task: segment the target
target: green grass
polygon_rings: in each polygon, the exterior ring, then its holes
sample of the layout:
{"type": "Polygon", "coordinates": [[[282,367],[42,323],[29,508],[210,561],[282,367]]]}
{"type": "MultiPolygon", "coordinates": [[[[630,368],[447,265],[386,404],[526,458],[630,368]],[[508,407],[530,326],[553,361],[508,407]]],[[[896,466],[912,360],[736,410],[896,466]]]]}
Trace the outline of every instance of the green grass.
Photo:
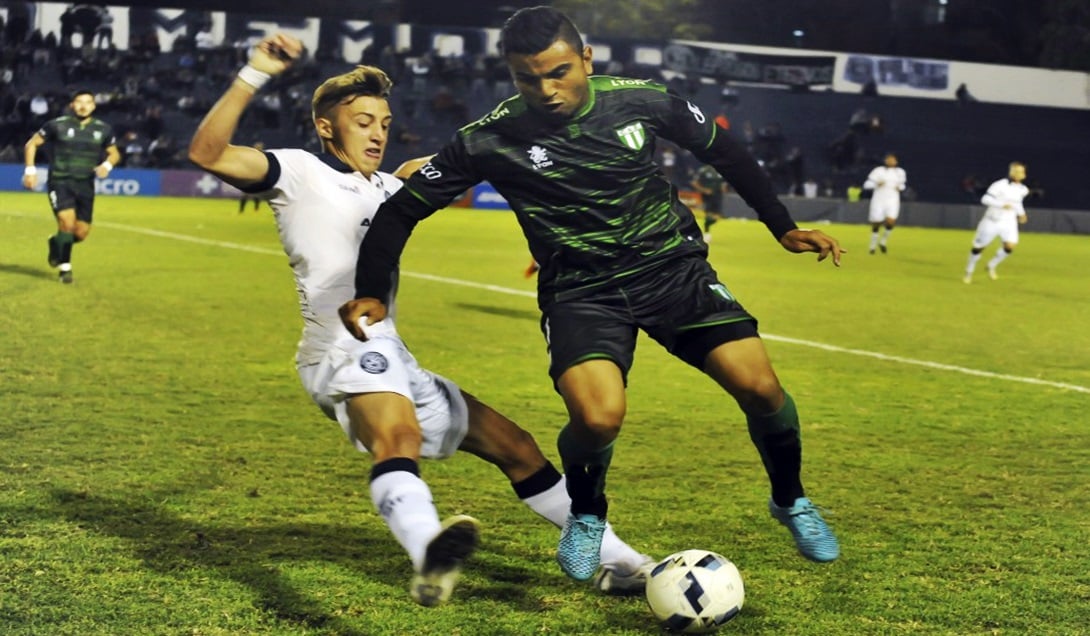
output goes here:
{"type": "MultiPolygon", "coordinates": [[[[99,197],[92,238],[75,249],[75,285],[59,285],[45,264],[45,238],[54,227],[43,195],[2,194],[0,202],[0,633],[7,635],[371,635],[657,634],[642,598],[607,598],[562,576],[552,557],[558,533],[519,504],[497,469],[466,455],[422,466],[442,515],[466,512],[485,522],[483,544],[449,605],[421,609],[408,599],[408,561],[371,508],[367,483],[369,464],[307,400],[290,362],[300,329],[294,287],[268,211],[238,215],[234,201],[99,197]]],[[[766,481],[736,406],[701,375],[642,339],[630,381],[629,412],[610,476],[611,516],[622,538],[658,557],[691,546],[719,551],[737,562],[747,584],[746,608],[723,633],[811,635],[932,634],[1090,634],[1090,415],[1089,249],[1083,236],[1027,234],[994,283],[981,272],[969,287],[960,282],[971,233],[906,227],[895,230],[889,255],[869,256],[865,226],[827,226],[850,250],[841,269],[781,251],[758,223],[725,221],[716,227],[711,259],[725,283],[760,320],[777,372],[796,398],[804,422],[805,482],[842,539],[843,558],[824,566],[797,557],[787,533],[766,514],[766,481]]],[[[532,431],[550,457],[564,410],[548,381],[531,282],[520,276],[529,256],[511,214],[449,210],[421,223],[405,254],[398,326],[424,366],[449,376],[532,431]],[[425,277],[421,274],[505,288],[510,294],[425,277]]]]}

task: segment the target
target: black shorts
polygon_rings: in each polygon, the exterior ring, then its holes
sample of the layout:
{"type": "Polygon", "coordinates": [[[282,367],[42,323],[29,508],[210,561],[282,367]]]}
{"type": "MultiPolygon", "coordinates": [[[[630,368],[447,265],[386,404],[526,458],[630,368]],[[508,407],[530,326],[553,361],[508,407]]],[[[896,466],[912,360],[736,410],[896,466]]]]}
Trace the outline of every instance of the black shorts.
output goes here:
{"type": "Polygon", "coordinates": [[[92,224],[95,189],[94,180],[61,180],[48,183],[48,195],[54,214],[67,209],[75,209],[77,220],[92,224]]]}
{"type": "Polygon", "coordinates": [[[577,299],[543,303],[541,325],[550,355],[550,375],[555,382],[569,367],[590,359],[610,359],[620,367],[625,378],[632,365],[638,330],[642,330],[676,356],[702,371],[708,353],[722,343],[758,336],[757,321],[734,298],[707,261],[697,257],[672,261],[651,270],[622,278],[618,284],[595,290],[577,299]]]}

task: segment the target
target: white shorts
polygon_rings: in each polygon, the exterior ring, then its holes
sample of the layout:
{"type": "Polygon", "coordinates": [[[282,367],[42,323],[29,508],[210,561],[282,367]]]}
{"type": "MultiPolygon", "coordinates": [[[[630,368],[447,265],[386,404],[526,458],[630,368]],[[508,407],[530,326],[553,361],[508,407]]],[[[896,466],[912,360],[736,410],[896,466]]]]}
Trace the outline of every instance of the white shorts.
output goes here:
{"type": "Polygon", "coordinates": [[[1019,235],[1017,218],[1011,215],[998,219],[993,219],[986,216],[979,222],[972,244],[973,249],[982,249],[989,245],[998,236],[1003,243],[1017,244],[1019,235]]]}
{"type": "Polygon", "coordinates": [[[432,459],[449,457],[455,453],[465,437],[468,427],[468,409],[459,387],[452,381],[421,368],[396,333],[375,337],[364,343],[347,335],[330,346],[319,363],[297,367],[304,387],[314,401],[330,419],[336,420],[355,447],[362,452],[368,451],[356,436],[347,413],[347,397],[357,394],[379,392],[394,392],[413,401],[422,432],[421,457],[432,459]]]}
{"type": "Polygon", "coordinates": [[[879,223],[889,219],[895,220],[899,217],[900,205],[900,197],[884,197],[880,196],[871,199],[868,218],[870,223],[879,223]]]}

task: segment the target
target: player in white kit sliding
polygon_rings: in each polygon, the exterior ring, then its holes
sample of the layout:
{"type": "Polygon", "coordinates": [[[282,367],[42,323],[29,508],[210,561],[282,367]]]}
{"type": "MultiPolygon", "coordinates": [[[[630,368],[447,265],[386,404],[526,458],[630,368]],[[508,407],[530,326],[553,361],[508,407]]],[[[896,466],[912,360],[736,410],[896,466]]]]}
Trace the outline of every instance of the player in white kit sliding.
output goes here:
{"type": "Polygon", "coordinates": [[[987,263],[987,269],[990,279],[997,280],[997,266],[1012,253],[1019,240],[1019,224],[1026,223],[1027,217],[1023,204],[1024,199],[1029,193],[1029,189],[1023,183],[1026,177],[1026,166],[1020,162],[1011,162],[1009,166],[1008,178],[994,181],[980,200],[987,208],[983,217],[978,224],[963,278],[963,283],[970,284],[976,265],[984,249],[998,237],[1002,243],[1001,247],[987,263]]]}
{"type": "Polygon", "coordinates": [[[899,216],[901,201],[901,192],[905,191],[907,179],[906,172],[898,166],[898,161],[895,153],[888,153],[884,159],[884,165],[876,167],[871,171],[863,185],[863,189],[872,189],[873,193],[870,202],[868,219],[872,230],[869,249],[869,254],[875,254],[876,247],[886,254],[888,240],[899,216]],[[879,230],[884,226],[884,233],[879,239],[879,230]]]}
{"type": "MultiPolygon", "coordinates": [[[[410,558],[414,573],[409,592],[418,603],[429,606],[448,600],[463,564],[478,544],[479,523],[471,517],[459,514],[441,522],[428,486],[420,477],[419,458],[446,458],[461,449],[500,467],[523,503],[558,527],[562,526],[571,503],[561,474],[548,461],[530,434],[447,379],[421,368],[398,335],[393,316],[369,328],[372,338],[362,343],[343,328],[337,308],[352,297],[359,245],[381,203],[403,185],[399,177],[379,171],[392,119],[387,97],[392,83],[381,69],[362,66],[327,80],[313,93],[313,120],[324,151],[318,155],[301,149],[262,150],[229,144],[244,110],[262,85],[291,66],[304,52],[300,41],[282,33],[263,39],[233,83],[202,121],[189,147],[189,158],[207,171],[246,191],[268,193],[282,243],[295,277],[304,327],[295,360],[302,383],[322,412],[339,423],[353,445],[373,456],[369,487],[373,505],[410,558]]],[[[611,532],[602,545],[602,568],[595,580],[601,590],[613,593],[641,591],[652,560],[624,543],[611,532]]],[[[404,164],[397,173],[405,177],[425,162],[420,160],[404,164]]]]}

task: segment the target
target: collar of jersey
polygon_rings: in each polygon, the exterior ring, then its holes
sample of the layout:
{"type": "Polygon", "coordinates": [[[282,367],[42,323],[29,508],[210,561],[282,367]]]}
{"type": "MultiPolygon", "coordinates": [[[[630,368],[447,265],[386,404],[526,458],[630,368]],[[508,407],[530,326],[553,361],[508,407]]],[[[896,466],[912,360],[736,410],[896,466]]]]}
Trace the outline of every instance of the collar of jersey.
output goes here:
{"type": "Polygon", "coordinates": [[[351,167],[333,155],[324,152],[322,153],[314,153],[316,157],[328,166],[333,169],[343,173],[352,173],[356,171],[351,167]]]}
{"type": "Polygon", "coordinates": [[[574,115],[572,119],[580,119],[588,114],[595,104],[596,100],[596,93],[594,87],[593,76],[588,79],[588,98],[586,104],[574,115]]]}

